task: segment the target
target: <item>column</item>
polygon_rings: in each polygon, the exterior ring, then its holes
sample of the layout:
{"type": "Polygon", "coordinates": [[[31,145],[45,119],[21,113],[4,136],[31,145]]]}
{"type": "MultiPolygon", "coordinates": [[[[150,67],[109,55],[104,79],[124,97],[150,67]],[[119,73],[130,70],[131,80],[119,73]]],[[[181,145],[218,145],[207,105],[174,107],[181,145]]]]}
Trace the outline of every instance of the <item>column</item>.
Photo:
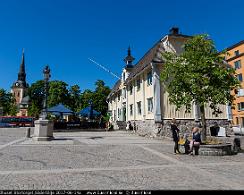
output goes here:
{"type": "Polygon", "coordinates": [[[196,102],[193,102],[193,106],[194,118],[195,121],[199,121],[200,117],[200,113],[199,106],[196,102]]]}
{"type": "Polygon", "coordinates": [[[226,116],[228,121],[233,120],[232,109],[231,110],[231,105],[227,104],[226,105],[226,116]]]}
{"type": "Polygon", "coordinates": [[[152,63],[151,64],[152,68],[153,82],[153,100],[154,106],[153,104],[154,110],[153,108],[154,114],[154,119],[156,123],[158,123],[162,121],[161,115],[161,111],[160,98],[161,100],[160,94],[161,96],[160,91],[160,73],[156,64],[152,63]]]}
{"type": "Polygon", "coordinates": [[[146,73],[143,73],[142,76],[142,110],[143,122],[145,120],[146,116],[146,109],[145,109],[147,101],[146,103],[145,99],[145,79],[144,81],[145,75],[144,74],[146,73]]]}

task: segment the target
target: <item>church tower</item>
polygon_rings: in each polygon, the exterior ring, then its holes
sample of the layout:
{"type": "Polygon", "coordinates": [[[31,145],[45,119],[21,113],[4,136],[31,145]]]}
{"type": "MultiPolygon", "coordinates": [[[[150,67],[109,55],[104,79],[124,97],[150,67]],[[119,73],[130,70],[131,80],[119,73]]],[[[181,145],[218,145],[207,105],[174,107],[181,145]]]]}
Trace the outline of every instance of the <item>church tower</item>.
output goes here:
{"type": "MultiPolygon", "coordinates": [[[[11,91],[15,98],[16,102],[16,104],[18,107],[20,109],[18,114],[17,115],[23,116],[27,115],[26,110],[27,112],[27,108],[22,111],[23,105],[23,99],[27,96],[28,84],[26,82],[25,64],[25,62],[24,50],[23,48],[22,54],[22,58],[20,66],[18,75],[18,79],[17,81],[13,83],[12,88],[11,86],[12,90],[11,91]]],[[[26,105],[26,102],[25,103],[26,105]]]]}
{"type": "Polygon", "coordinates": [[[135,59],[131,54],[131,49],[129,45],[127,52],[127,56],[125,57],[124,61],[126,64],[124,68],[123,67],[122,76],[122,82],[123,84],[128,77],[134,66],[133,67],[133,62],[135,59]]]}

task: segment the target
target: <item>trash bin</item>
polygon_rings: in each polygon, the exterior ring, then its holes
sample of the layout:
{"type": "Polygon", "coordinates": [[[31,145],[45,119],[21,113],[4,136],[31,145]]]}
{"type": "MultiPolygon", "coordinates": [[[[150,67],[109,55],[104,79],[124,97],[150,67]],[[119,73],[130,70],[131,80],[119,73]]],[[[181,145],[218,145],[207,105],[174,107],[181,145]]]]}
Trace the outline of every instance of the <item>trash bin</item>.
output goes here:
{"type": "Polygon", "coordinates": [[[210,126],[210,135],[213,136],[217,136],[219,131],[219,127],[212,126],[211,128],[210,126]]]}

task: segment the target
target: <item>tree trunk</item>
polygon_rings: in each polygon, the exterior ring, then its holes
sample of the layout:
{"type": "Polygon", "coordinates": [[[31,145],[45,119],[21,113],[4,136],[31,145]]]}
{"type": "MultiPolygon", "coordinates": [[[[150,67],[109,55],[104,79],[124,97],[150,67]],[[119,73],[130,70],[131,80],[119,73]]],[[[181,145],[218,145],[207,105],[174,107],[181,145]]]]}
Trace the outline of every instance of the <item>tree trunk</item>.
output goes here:
{"type": "Polygon", "coordinates": [[[200,105],[200,113],[202,124],[202,129],[201,133],[202,143],[206,143],[206,134],[207,130],[206,125],[205,110],[204,105],[200,105]]]}

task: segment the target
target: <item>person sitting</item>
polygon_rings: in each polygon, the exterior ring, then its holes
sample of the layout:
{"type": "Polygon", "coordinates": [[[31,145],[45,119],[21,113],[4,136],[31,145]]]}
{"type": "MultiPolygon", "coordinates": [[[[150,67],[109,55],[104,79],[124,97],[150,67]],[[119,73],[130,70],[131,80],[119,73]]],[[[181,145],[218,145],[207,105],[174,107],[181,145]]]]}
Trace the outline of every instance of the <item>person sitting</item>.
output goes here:
{"type": "Polygon", "coordinates": [[[184,143],[185,154],[189,154],[190,146],[190,142],[188,138],[188,134],[185,133],[183,137],[184,143]]]}
{"type": "Polygon", "coordinates": [[[126,130],[128,131],[130,128],[130,121],[128,121],[126,125],[126,130]]]}
{"type": "Polygon", "coordinates": [[[194,127],[192,131],[192,140],[191,140],[189,145],[190,147],[189,154],[192,155],[193,155],[193,149],[194,147],[198,149],[196,151],[195,149],[195,154],[198,155],[198,150],[200,146],[201,142],[201,135],[199,131],[199,128],[198,127],[194,127]]]}

